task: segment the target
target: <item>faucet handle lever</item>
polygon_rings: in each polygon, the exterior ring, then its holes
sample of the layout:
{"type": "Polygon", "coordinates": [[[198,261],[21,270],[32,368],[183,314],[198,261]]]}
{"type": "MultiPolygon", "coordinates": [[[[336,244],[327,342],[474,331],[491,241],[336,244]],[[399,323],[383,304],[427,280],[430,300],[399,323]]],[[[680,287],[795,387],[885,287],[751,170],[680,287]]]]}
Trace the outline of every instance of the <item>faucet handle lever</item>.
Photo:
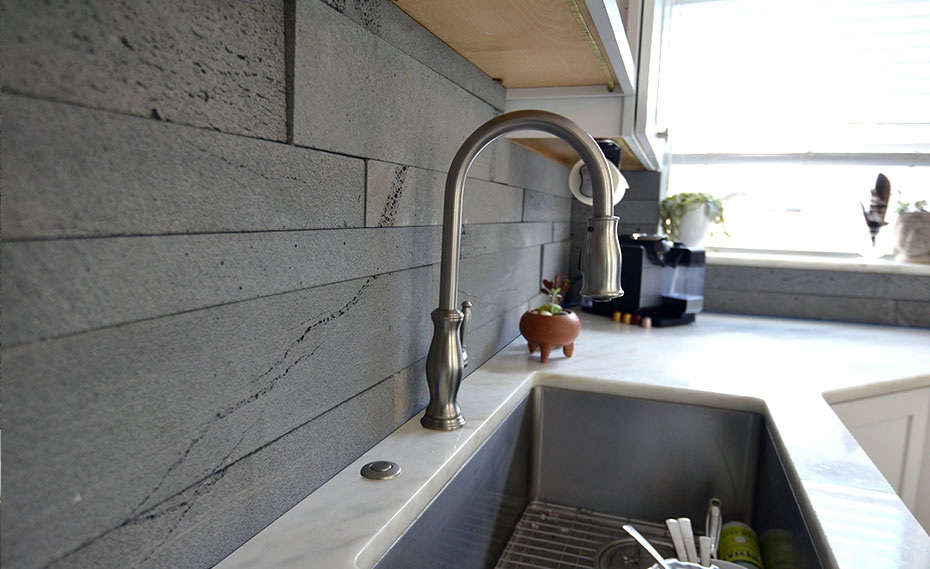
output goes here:
{"type": "Polygon", "coordinates": [[[462,355],[463,367],[467,367],[468,363],[468,359],[466,349],[465,340],[467,328],[470,321],[472,303],[469,301],[464,301],[462,304],[463,319],[459,330],[460,342],[462,346],[462,355]]]}

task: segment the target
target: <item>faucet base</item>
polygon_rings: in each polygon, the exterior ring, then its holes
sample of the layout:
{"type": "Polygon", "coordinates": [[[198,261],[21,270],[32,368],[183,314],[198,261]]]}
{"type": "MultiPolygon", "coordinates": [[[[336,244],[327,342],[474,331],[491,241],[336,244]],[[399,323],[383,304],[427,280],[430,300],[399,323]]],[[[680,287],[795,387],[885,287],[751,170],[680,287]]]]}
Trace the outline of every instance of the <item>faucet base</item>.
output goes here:
{"type": "Polygon", "coordinates": [[[465,317],[457,310],[436,309],[431,313],[434,329],[426,364],[426,376],[430,395],[430,399],[421,422],[424,427],[436,430],[454,430],[462,427],[466,422],[457,403],[456,399],[463,373],[463,348],[459,331],[465,317]]]}
{"type": "Polygon", "coordinates": [[[455,418],[437,418],[424,415],[421,419],[421,423],[424,427],[435,430],[449,431],[458,429],[466,424],[466,420],[460,412],[455,418]]]}

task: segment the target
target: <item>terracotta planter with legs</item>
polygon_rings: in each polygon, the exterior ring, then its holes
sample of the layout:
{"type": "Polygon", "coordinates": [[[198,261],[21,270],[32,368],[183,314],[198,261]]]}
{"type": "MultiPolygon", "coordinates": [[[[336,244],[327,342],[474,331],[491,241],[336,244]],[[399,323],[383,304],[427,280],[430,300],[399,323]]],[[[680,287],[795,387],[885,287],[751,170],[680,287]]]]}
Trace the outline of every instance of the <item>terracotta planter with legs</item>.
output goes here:
{"type": "Polygon", "coordinates": [[[565,357],[572,357],[574,342],[580,332],[580,322],[576,314],[570,310],[564,310],[560,314],[552,316],[539,315],[534,310],[526,312],[521,318],[519,326],[520,332],[528,341],[530,353],[535,353],[536,349],[540,349],[541,362],[546,363],[552,350],[561,346],[565,357]]]}

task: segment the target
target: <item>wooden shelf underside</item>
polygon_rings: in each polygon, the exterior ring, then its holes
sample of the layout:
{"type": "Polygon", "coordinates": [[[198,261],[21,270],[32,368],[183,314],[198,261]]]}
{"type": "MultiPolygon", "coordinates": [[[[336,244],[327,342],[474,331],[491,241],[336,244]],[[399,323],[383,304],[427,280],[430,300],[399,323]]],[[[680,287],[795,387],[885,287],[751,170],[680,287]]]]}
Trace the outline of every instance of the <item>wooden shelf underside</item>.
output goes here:
{"type": "MultiPolygon", "coordinates": [[[[581,158],[570,145],[561,139],[553,137],[551,138],[509,138],[510,141],[520,146],[537,153],[565,166],[570,168],[581,158]]],[[[610,138],[622,148],[620,170],[625,171],[645,169],[635,157],[626,142],[621,138],[610,138]]]]}
{"type": "MultiPolygon", "coordinates": [[[[508,88],[607,85],[607,76],[566,0],[435,0],[393,0],[396,5],[482,71],[508,88]]],[[[578,0],[577,5],[602,55],[604,47],[593,26],[583,0],[578,0]]],[[[616,75],[608,67],[611,78],[616,82],[616,75]]]]}
{"type": "MultiPolygon", "coordinates": [[[[392,0],[397,6],[482,71],[509,89],[549,87],[604,86],[608,85],[608,75],[616,83],[616,75],[610,67],[604,68],[588,42],[567,0],[403,0],[392,0]]],[[[580,158],[564,140],[554,138],[507,138],[517,144],[570,168],[580,158]]],[[[644,170],[622,138],[613,138],[622,148],[621,170],[644,170]]],[[[591,16],[583,0],[577,0],[576,4],[602,56],[606,51],[592,24],[591,16]]]]}

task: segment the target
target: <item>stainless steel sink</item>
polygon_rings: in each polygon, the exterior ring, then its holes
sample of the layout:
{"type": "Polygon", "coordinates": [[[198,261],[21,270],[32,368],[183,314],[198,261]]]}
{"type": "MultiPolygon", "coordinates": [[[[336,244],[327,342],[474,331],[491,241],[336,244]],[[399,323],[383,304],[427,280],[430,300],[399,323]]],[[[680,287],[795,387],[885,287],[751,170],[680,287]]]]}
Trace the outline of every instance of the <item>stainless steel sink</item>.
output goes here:
{"type": "MultiPolygon", "coordinates": [[[[709,497],[722,499],[724,520],[748,522],[760,535],[777,531],[780,547],[788,546],[798,568],[833,567],[822,540],[809,530],[809,510],[796,499],[797,480],[780,456],[777,434],[759,413],[543,387],[537,387],[518,405],[376,564],[376,569],[452,567],[462,569],[507,566],[501,556],[528,504],[535,513],[539,505],[606,519],[633,520],[659,531],[665,518],[686,516],[694,520],[695,530],[702,530],[709,497]]],[[[599,546],[592,541],[565,566],[539,559],[539,567],[595,567],[599,546]]],[[[570,515],[555,513],[563,519],[570,515]]]]}

